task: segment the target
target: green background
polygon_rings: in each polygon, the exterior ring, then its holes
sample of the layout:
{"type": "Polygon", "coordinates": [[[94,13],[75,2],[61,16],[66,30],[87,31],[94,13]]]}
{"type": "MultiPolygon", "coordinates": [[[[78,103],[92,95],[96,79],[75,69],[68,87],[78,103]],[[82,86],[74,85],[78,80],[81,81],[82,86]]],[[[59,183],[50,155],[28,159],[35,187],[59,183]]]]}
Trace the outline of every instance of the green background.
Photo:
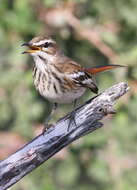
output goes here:
{"type": "MultiPolygon", "coordinates": [[[[103,120],[104,127],[70,145],[59,154],[52,158],[12,187],[11,190],[59,190],[67,190],[71,189],[80,190],[137,190],[137,104],[137,7],[137,0],[85,0],[66,1],[44,0],[39,1],[35,0],[0,0],[0,132],[0,149],[4,148],[0,155],[1,160],[12,152],[9,142],[1,138],[3,134],[10,138],[10,134],[15,135],[14,141],[10,143],[16,145],[21,138],[26,142],[32,139],[36,133],[36,129],[41,129],[40,127],[51,108],[51,104],[40,96],[33,86],[32,71],[32,57],[20,54],[25,49],[20,45],[38,35],[52,35],[60,45],[65,53],[67,55],[84,66],[90,67],[94,65],[111,64],[109,63],[127,65],[127,68],[121,68],[100,74],[96,78],[98,86],[101,91],[116,83],[123,81],[128,82],[131,88],[127,95],[121,98],[116,106],[117,114],[113,116],[109,116],[103,120]],[[81,34],[78,27],[71,25],[72,18],[69,23],[67,16],[70,12],[77,18],[81,25],[83,30],[89,30],[98,35],[99,39],[104,46],[102,50],[99,42],[96,46],[89,40],[91,33],[84,37],[81,34]],[[114,55],[105,55],[106,47],[113,51],[114,55]],[[4,145],[8,149],[9,153],[5,153],[4,145]],[[15,137],[18,135],[19,140],[15,137]]],[[[66,113],[72,109],[72,105],[61,105],[57,113],[53,119],[55,121],[66,113]]],[[[80,104],[94,95],[89,91],[80,99],[79,104],[80,104]]]]}

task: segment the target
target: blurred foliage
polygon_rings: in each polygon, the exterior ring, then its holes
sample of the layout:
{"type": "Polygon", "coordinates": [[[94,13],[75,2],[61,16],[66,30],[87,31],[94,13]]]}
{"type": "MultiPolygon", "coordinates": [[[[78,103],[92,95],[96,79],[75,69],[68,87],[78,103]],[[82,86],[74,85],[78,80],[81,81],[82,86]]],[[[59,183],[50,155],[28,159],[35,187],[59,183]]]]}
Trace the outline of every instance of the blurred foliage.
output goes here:
{"type": "MultiPolygon", "coordinates": [[[[84,29],[86,28],[95,29],[99,34],[101,39],[116,55],[115,63],[126,65],[129,68],[122,68],[112,71],[100,74],[96,78],[100,91],[112,85],[117,82],[124,81],[128,82],[131,88],[130,92],[126,96],[121,98],[116,108],[118,113],[114,116],[104,120],[105,127],[81,139],[67,148],[65,152],[62,151],[59,155],[51,159],[11,188],[13,190],[25,189],[36,190],[54,190],[58,189],[65,190],[69,189],[82,190],[137,190],[137,184],[137,116],[136,112],[137,104],[137,45],[137,21],[136,17],[137,9],[137,0],[116,0],[112,1],[108,0],[79,0],[69,1],[43,0],[39,1],[35,0],[1,0],[0,3],[0,96],[0,130],[7,132],[11,131],[19,134],[26,140],[32,138],[34,129],[43,123],[45,117],[50,111],[50,104],[39,95],[33,87],[32,76],[32,60],[29,56],[20,54],[23,50],[20,45],[24,42],[39,34],[47,34],[53,36],[64,50],[65,54],[87,67],[94,65],[98,65],[110,63],[110,58],[104,55],[99,48],[87,40],[82,38],[72,26],[67,22],[66,17],[62,16],[64,14],[58,14],[61,8],[72,12],[78,18],[84,29]]],[[[54,121],[72,108],[67,105],[62,105],[54,119],[54,121]]],[[[79,104],[91,97],[91,93],[89,91],[80,99],[79,104]]]]}

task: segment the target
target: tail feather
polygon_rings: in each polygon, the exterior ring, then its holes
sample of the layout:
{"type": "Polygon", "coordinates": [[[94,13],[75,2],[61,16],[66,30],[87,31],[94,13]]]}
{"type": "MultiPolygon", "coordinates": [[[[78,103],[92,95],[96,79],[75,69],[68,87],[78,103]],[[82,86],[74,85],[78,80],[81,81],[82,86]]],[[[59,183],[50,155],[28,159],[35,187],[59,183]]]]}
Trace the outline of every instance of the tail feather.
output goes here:
{"type": "Polygon", "coordinates": [[[126,67],[121,65],[116,65],[111,64],[111,65],[97,66],[89,68],[85,68],[85,70],[87,73],[94,74],[108,70],[113,69],[120,67],[126,67]]]}

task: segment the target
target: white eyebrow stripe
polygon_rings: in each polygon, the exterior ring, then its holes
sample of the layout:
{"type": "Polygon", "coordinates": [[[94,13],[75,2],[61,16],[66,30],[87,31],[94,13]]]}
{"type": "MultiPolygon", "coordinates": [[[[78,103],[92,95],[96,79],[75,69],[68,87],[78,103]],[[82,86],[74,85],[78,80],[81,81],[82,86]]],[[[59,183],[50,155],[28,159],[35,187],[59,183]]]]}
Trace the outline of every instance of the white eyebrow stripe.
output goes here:
{"type": "Polygon", "coordinates": [[[34,45],[39,46],[45,44],[46,42],[49,43],[56,43],[51,39],[45,39],[47,40],[42,40],[38,42],[32,43],[34,45]]]}

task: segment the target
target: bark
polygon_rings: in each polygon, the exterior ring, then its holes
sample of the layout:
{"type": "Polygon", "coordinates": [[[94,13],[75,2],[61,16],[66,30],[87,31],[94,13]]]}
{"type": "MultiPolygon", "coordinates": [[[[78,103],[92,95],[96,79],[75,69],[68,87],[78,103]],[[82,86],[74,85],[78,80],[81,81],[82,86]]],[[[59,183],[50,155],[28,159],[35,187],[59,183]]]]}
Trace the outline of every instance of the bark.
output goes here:
{"type": "Polygon", "coordinates": [[[49,128],[48,131],[38,136],[30,142],[13,154],[6,159],[0,162],[0,190],[4,190],[11,186],[21,179],[21,178],[29,173],[51,157],[57,152],[63,148],[77,139],[81,137],[90,133],[99,128],[103,125],[100,121],[102,118],[108,114],[114,114],[115,112],[113,106],[116,100],[127,92],[129,88],[127,84],[123,82],[115,85],[109,88],[102,93],[94,97],[75,110],[75,119],[72,121],[68,131],[68,124],[70,123],[70,119],[74,111],[70,113],[56,122],[53,127],[49,128]]]}

